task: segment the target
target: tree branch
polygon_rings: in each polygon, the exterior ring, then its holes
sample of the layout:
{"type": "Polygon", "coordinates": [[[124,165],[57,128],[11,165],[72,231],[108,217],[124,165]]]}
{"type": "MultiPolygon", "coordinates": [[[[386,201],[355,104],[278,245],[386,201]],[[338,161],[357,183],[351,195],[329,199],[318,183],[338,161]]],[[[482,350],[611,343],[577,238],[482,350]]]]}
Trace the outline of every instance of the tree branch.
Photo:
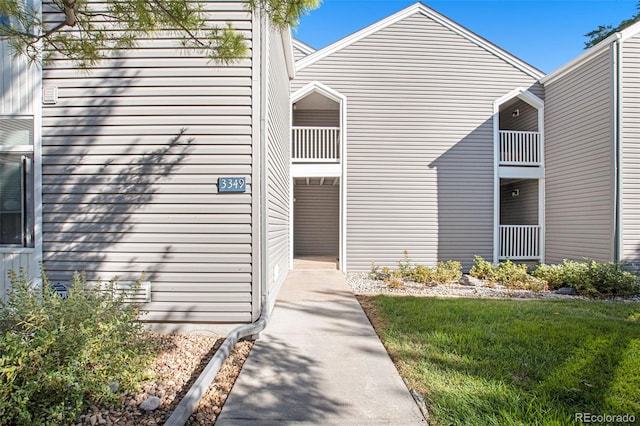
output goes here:
{"type": "Polygon", "coordinates": [[[152,2],[158,6],[175,24],[179,26],[181,30],[185,32],[192,40],[202,47],[206,47],[206,45],[189,29],[172,14],[159,0],[153,0],[152,2]]]}

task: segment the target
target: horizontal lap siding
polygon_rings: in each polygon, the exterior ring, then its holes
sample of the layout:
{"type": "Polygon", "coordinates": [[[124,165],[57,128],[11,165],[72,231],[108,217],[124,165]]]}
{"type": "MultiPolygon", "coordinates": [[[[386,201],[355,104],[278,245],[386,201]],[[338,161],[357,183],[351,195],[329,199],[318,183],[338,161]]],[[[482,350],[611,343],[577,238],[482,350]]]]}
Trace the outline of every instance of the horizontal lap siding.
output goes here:
{"type": "Polygon", "coordinates": [[[299,255],[323,255],[338,256],[339,250],[339,185],[321,185],[315,184],[307,185],[301,183],[294,186],[294,254],[299,255]]]}
{"type": "MultiPolygon", "coordinates": [[[[247,322],[251,320],[252,268],[253,259],[252,234],[252,68],[250,58],[225,66],[217,66],[194,54],[182,52],[173,39],[161,38],[155,41],[143,41],[138,48],[117,59],[102,62],[87,74],[73,70],[67,60],[58,60],[44,72],[44,84],[59,86],[59,103],[44,108],[43,217],[44,263],[53,280],[68,280],[72,270],[86,271],[89,279],[120,277],[122,281],[136,280],[143,272],[151,283],[152,302],[145,306],[150,321],[219,322],[247,322]],[[218,195],[216,185],[218,176],[247,176],[247,193],[218,195]]],[[[241,2],[210,2],[203,4],[217,20],[230,21],[247,36],[250,44],[252,20],[241,2]]]]}
{"type": "Polygon", "coordinates": [[[505,225],[539,225],[538,212],[538,180],[526,179],[501,185],[501,190],[500,213],[501,213],[500,224],[505,225]],[[514,190],[518,190],[518,196],[513,196],[514,190]]]}
{"type": "Polygon", "coordinates": [[[299,71],[295,80],[294,91],[315,79],[347,96],[347,267],[349,271],[367,271],[372,263],[394,266],[406,249],[414,261],[430,264],[440,260],[459,259],[468,269],[475,255],[492,258],[493,200],[493,102],[517,87],[534,85],[534,79],[459,35],[422,15],[416,14],[383,29],[299,71]]]}
{"type": "Polygon", "coordinates": [[[623,42],[622,51],[622,86],[623,90],[622,103],[622,223],[623,244],[622,251],[622,260],[632,263],[635,268],[640,268],[640,77],[640,36],[635,36],[623,42]]]}
{"type": "Polygon", "coordinates": [[[289,171],[290,149],[290,112],[289,83],[281,32],[272,28],[269,37],[268,77],[267,88],[268,92],[267,121],[267,170],[268,228],[267,232],[268,244],[268,265],[269,301],[270,307],[274,304],[278,293],[289,270],[290,254],[289,226],[290,192],[291,179],[289,171]]]}
{"type": "Polygon", "coordinates": [[[296,60],[296,61],[303,58],[307,56],[307,53],[299,48],[294,44],[293,46],[293,50],[294,60],[296,60]]]}
{"type": "Polygon", "coordinates": [[[606,50],[575,70],[546,86],[545,131],[546,189],[546,262],[551,263],[560,262],[564,259],[579,259],[586,257],[601,261],[611,261],[613,256],[613,121],[611,52],[606,50]]]}

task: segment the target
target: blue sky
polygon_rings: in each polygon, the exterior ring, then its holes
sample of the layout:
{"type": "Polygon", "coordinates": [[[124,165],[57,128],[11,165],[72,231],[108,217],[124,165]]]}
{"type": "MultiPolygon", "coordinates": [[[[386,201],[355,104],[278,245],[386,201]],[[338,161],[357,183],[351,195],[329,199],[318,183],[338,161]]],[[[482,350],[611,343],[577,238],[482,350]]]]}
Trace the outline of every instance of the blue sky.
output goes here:
{"type": "MultiPolygon", "coordinates": [[[[585,34],[603,24],[617,25],[621,20],[629,18],[635,13],[637,0],[423,0],[423,3],[543,71],[550,72],[577,56],[583,51],[585,34]]],[[[301,19],[300,25],[293,32],[293,36],[316,48],[321,48],[369,25],[412,4],[416,0],[324,0],[320,7],[301,19]]]]}

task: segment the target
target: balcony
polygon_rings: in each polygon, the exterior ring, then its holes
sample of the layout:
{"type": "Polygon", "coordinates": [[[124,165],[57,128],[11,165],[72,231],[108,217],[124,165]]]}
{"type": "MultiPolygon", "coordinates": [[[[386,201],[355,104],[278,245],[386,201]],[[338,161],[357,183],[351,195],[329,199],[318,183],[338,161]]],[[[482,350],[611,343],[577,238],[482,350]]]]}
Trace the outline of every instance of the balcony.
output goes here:
{"type": "Polygon", "coordinates": [[[499,245],[500,243],[499,256],[500,260],[510,259],[527,260],[539,260],[541,255],[540,250],[540,225],[499,225],[499,245]]]}
{"type": "Polygon", "coordinates": [[[499,166],[542,166],[542,151],[541,136],[540,132],[528,131],[499,130],[500,151],[499,166]]]}
{"type": "Polygon", "coordinates": [[[308,127],[294,126],[292,129],[292,162],[305,163],[339,163],[340,159],[340,127],[308,127]]]}

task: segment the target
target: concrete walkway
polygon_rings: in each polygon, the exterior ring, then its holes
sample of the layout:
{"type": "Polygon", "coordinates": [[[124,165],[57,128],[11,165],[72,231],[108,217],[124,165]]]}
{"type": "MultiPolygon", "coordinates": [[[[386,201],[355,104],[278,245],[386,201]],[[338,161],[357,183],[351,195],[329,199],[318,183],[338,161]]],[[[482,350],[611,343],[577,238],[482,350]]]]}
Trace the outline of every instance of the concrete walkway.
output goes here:
{"type": "Polygon", "coordinates": [[[215,425],[279,425],[289,423],[323,425],[412,425],[425,424],[422,415],[341,273],[336,270],[291,271],[281,292],[269,324],[256,343],[215,425]]]}

